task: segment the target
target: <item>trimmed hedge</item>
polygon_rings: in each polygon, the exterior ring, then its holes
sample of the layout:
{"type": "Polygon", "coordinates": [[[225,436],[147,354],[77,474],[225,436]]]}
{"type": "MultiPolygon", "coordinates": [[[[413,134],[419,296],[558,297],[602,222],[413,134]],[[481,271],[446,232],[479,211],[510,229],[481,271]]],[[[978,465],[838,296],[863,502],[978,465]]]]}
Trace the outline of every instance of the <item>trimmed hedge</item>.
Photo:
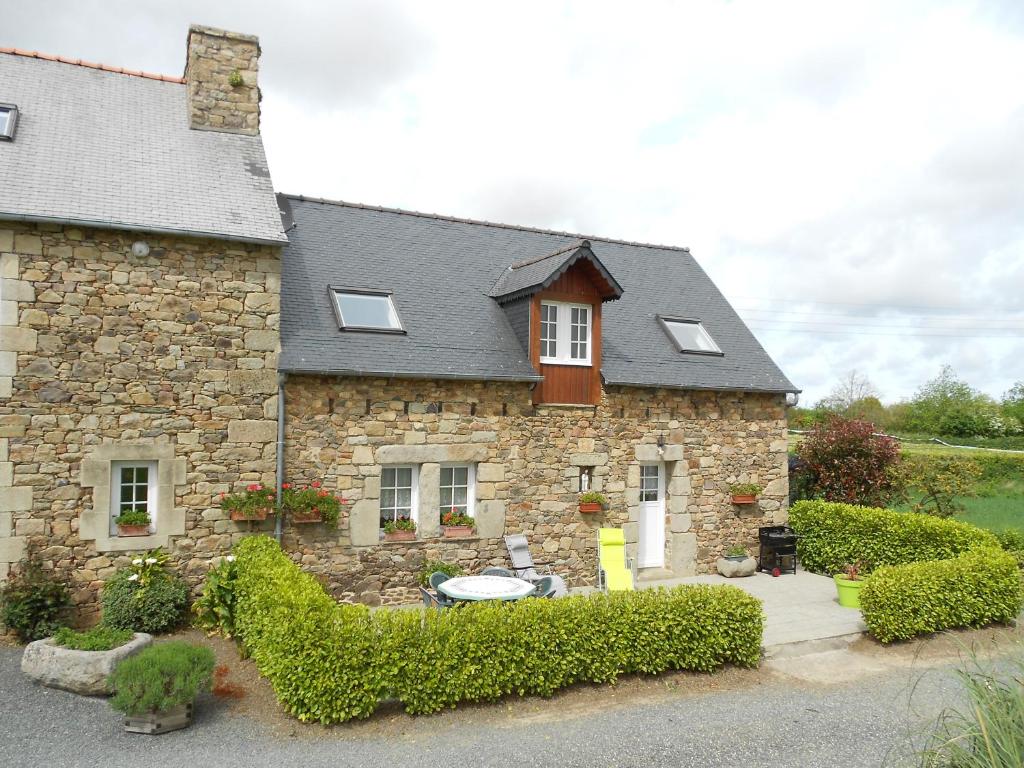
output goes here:
{"type": "Polygon", "coordinates": [[[1012,555],[997,548],[980,548],[952,559],[928,561],[880,568],[869,577],[859,594],[862,614],[871,634],[883,643],[909,639],[917,635],[958,627],[980,627],[994,622],[1009,623],[1017,617],[1022,605],[1021,579],[1016,560],[1012,555]]]}
{"type": "Polygon", "coordinates": [[[792,506],[789,516],[789,524],[801,537],[798,541],[798,554],[802,565],[809,571],[831,575],[841,572],[843,565],[863,560],[871,570],[884,565],[895,565],[930,560],[947,560],[980,547],[998,548],[999,544],[994,535],[969,524],[922,514],[820,501],[801,501],[792,506]]]}
{"type": "Polygon", "coordinates": [[[269,537],[249,537],[236,547],[238,572],[235,623],[237,635],[287,711],[301,720],[329,723],[370,716],[385,697],[399,699],[410,714],[429,713],[467,701],[491,701],[510,694],[550,696],[560,688],[579,682],[611,682],[628,673],[654,674],[674,669],[710,672],[728,663],[753,667],[759,663],[763,618],[760,602],[736,587],[704,585],[549,600],[529,599],[513,603],[485,602],[443,611],[369,611],[365,606],[337,605],[312,576],[301,571],[269,537]]]}

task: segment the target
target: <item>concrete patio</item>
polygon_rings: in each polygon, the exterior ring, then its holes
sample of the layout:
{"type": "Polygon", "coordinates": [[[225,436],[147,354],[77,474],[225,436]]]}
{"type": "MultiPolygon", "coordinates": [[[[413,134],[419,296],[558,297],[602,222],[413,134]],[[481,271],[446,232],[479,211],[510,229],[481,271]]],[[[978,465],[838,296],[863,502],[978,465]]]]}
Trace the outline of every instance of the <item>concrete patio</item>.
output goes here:
{"type": "Polygon", "coordinates": [[[666,587],[684,584],[727,584],[738,587],[762,601],[766,618],[763,640],[765,656],[770,658],[798,655],[841,648],[860,637],[867,631],[859,610],[839,606],[833,579],[798,569],[796,574],[787,574],[776,577],[760,572],[746,578],[726,578],[717,574],[654,581],[640,582],[640,588],[666,587]]]}

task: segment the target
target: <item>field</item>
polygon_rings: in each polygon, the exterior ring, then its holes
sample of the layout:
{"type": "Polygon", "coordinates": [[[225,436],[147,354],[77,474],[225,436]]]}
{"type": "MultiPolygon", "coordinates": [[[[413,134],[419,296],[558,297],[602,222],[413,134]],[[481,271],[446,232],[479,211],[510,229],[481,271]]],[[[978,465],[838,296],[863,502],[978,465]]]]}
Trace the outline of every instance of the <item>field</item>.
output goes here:
{"type": "MultiPolygon", "coordinates": [[[[954,448],[932,443],[914,443],[904,442],[902,446],[904,454],[924,456],[951,455],[976,461],[983,467],[983,475],[976,486],[974,495],[958,499],[966,509],[956,518],[993,531],[1015,528],[1024,531],[1024,454],[998,450],[978,450],[954,448]]],[[[790,451],[794,451],[801,436],[790,434],[790,451]]]]}

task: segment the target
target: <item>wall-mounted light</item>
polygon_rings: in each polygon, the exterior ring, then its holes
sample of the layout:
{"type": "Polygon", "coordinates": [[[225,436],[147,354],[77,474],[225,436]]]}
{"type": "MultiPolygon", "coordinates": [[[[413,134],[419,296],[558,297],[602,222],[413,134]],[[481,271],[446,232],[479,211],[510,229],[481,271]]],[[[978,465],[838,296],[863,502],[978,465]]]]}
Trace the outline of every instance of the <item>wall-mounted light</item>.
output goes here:
{"type": "Polygon", "coordinates": [[[791,392],[786,394],[785,402],[787,407],[795,407],[799,404],[800,398],[800,394],[795,392],[791,392]]]}
{"type": "Polygon", "coordinates": [[[131,249],[134,256],[138,258],[143,258],[149,255],[150,251],[150,247],[148,243],[140,240],[133,243],[131,249]]]}

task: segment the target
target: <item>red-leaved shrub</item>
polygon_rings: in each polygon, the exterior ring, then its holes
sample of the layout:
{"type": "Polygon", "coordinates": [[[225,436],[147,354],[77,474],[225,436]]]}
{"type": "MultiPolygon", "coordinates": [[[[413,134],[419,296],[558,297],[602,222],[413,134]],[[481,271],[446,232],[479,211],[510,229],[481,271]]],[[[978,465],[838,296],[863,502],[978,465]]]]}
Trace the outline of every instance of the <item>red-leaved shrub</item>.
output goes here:
{"type": "Polygon", "coordinates": [[[882,507],[891,501],[902,497],[904,483],[900,471],[900,446],[898,440],[875,433],[875,426],[869,422],[833,416],[826,423],[817,425],[806,437],[797,450],[802,462],[808,488],[812,496],[830,501],[867,506],[882,507]]]}

